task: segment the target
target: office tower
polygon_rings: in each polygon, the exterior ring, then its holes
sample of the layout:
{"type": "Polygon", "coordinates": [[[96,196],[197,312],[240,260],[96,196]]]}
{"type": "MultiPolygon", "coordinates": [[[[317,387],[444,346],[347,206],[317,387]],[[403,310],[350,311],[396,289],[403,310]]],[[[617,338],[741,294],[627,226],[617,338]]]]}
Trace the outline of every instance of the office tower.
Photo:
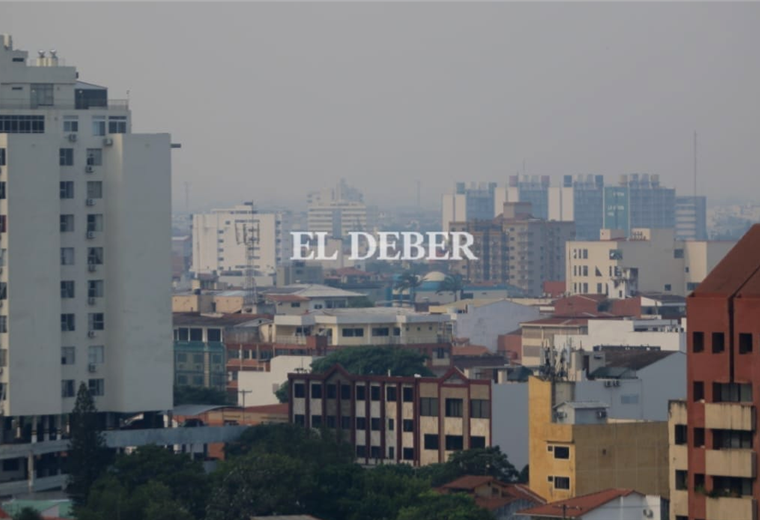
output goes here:
{"type": "Polygon", "coordinates": [[[633,228],[644,228],[655,229],[675,227],[675,190],[671,188],[665,188],[660,185],[659,175],[639,174],[622,175],[618,186],[606,186],[604,192],[604,228],[622,230],[628,235],[633,228]]]}
{"type": "Polygon", "coordinates": [[[604,177],[600,175],[578,175],[574,177],[568,175],[563,177],[563,187],[558,189],[559,193],[550,207],[560,206],[560,218],[552,216],[554,212],[550,212],[550,219],[567,221],[571,220],[575,222],[576,228],[576,239],[581,240],[597,240],[603,225],[604,177]]]}
{"type": "Polygon", "coordinates": [[[172,407],[171,266],[171,143],[169,134],[134,134],[128,102],[110,99],[107,88],[80,81],[75,67],[61,65],[54,51],[40,53],[34,63],[27,64],[28,52],[14,49],[10,35],[3,35],[0,47],[0,256],[3,265],[0,280],[0,408],[4,417],[3,439],[13,439],[13,431],[35,431],[40,441],[60,435],[62,415],[71,412],[79,383],[87,383],[99,410],[113,420],[116,414],[165,410],[172,407]]]}
{"type": "Polygon", "coordinates": [[[504,200],[502,195],[500,205],[496,205],[496,201],[499,196],[498,189],[496,183],[472,183],[468,186],[463,182],[457,182],[454,193],[442,195],[442,229],[447,232],[451,223],[456,222],[480,220],[491,220],[500,213],[504,200]]]}
{"type": "Polygon", "coordinates": [[[559,281],[565,279],[565,244],[574,238],[574,223],[548,221],[533,217],[530,203],[509,203],[504,203],[504,211],[500,216],[490,220],[478,220],[451,223],[451,231],[469,232],[474,238],[474,245],[470,248],[477,260],[464,260],[451,262],[453,271],[460,274],[467,280],[473,283],[509,284],[518,288],[528,295],[537,296],[542,294],[544,281],[559,281]]]}
{"type": "Polygon", "coordinates": [[[675,226],[677,238],[681,240],[707,240],[707,226],[706,222],[707,218],[706,201],[706,196],[682,196],[675,199],[675,226]]]}
{"type": "Polygon", "coordinates": [[[192,271],[196,273],[235,271],[244,271],[247,266],[245,234],[253,230],[254,263],[253,268],[256,275],[274,276],[278,265],[290,260],[292,248],[291,227],[291,217],[290,212],[258,213],[251,202],[229,208],[213,210],[209,213],[193,215],[193,248],[192,271]]]}
{"type": "Polygon", "coordinates": [[[338,238],[346,237],[351,232],[363,231],[368,232],[373,231],[375,220],[372,216],[372,212],[363,201],[363,196],[359,190],[348,185],[342,178],[334,189],[326,188],[318,192],[312,192],[307,195],[308,213],[307,219],[309,232],[328,232],[328,236],[338,238]]]}
{"type": "Polygon", "coordinates": [[[671,456],[672,518],[678,520],[749,520],[757,518],[760,487],[756,467],[760,445],[758,441],[757,410],[760,405],[760,362],[755,360],[760,349],[760,322],[757,318],[760,305],[760,261],[756,252],[760,249],[760,225],[754,225],[707,277],[688,300],[687,401],[671,404],[671,456]]]}
{"type": "MultiPolygon", "coordinates": [[[[519,202],[530,203],[532,208],[532,215],[536,218],[547,220],[550,219],[549,199],[550,185],[550,176],[518,176],[510,176],[507,191],[507,202],[519,202]]],[[[557,220],[563,219],[555,215],[552,219],[557,220]]]]}

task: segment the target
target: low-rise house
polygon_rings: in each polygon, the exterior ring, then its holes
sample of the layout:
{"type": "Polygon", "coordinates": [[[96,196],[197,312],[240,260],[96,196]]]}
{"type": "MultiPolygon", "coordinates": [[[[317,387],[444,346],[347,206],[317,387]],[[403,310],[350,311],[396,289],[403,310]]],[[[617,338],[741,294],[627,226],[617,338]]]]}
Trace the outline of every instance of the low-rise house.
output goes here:
{"type": "Polygon", "coordinates": [[[510,484],[502,482],[490,476],[483,476],[465,475],[436,489],[441,493],[464,493],[472,497],[477,505],[491,512],[495,520],[526,520],[529,519],[518,512],[522,510],[545,504],[545,500],[530,490],[525,484],[510,484]]]}
{"type": "Polygon", "coordinates": [[[667,517],[667,502],[657,495],[645,495],[632,489],[607,489],[569,499],[536,506],[520,512],[523,517],[529,520],[553,520],[557,519],[578,520],[609,520],[613,519],[634,520],[660,520],[667,517]]]}

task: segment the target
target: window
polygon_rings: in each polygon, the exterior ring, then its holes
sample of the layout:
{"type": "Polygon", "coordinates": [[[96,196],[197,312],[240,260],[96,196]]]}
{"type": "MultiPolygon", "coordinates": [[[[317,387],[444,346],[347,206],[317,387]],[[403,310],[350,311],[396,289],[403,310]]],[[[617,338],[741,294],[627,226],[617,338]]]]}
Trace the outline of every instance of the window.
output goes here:
{"type": "Polygon", "coordinates": [[[443,347],[440,347],[436,348],[436,358],[439,359],[445,359],[446,357],[446,349],[443,347]]]}
{"type": "Polygon", "coordinates": [[[123,134],[127,132],[127,116],[109,116],[108,121],[108,134],[123,134]]]}
{"type": "Polygon", "coordinates": [[[618,249],[611,249],[609,253],[609,259],[612,260],[622,260],[623,256],[622,250],[618,249]]]}
{"type": "Polygon", "coordinates": [[[365,417],[357,417],[356,420],[356,429],[359,430],[366,430],[367,426],[365,417]]]}
{"type": "Polygon", "coordinates": [[[87,214],[87,232],[99,232],[103,231],[103,214],[87,214]]]}
{"type": "Polygon", "coordinates": [[[639,395],[637,394],[628,394],[626,395],[621,395],[620,400],[622,405],[623,404],[638,404],[639,402],[639,395]]]}
{"type": "Polygon", "coordinates": [[[435,450],[439,449],[439,438],[437,434],[424,434],[424,449],[435,450]]]}
{"type": "Polygon", "coordinates": [[[92,116],[92,132],[94,136],[104,136],[106,133],[106,125],[105,116],[92,116]]]}
{"type": "Polygon", "coordinates": [[[678,490],[687,490],[688,472],[684,470],[675,470],[675,488],[678,490]]]}
{"type": "Polygon", "coordinates": [[[350,400],[351,398],[351,386],[347,384],[341,384],[341,399],[344,400],[350,400]]]}
{"type": "Polygon", "coordinates": [[[357,445],[356,448],[356,454],[357,458],[366,458],[366,446],[362,445],[357,445]]]}
{"type": "Polygon", "coordinates": [[[341,418],[341,429],[346,430],[350,430],[351,428],[351,417],[343,416],[341,418]]]}
{"type": "Polygon", "coordinates": [[[403,460],[413,460],[414,458],[414,449],[412,448],[403,448],[402,451],[402,456],[403,460]]]}
{"type": "Polygon", "coordinates": [[[712,353],[722,353],[725,349],[725,335],[721,332],[713,332],[712,335],[712,353]]]}
{"type": "Polygon", "coordinates": [[[687,285],[687,291],[691,292],[696,290],[699,284],[700,283],[694,282],[688,282],[687,285]]]}
{"type": "Polygon", "coordinates": [[[177,356],[177,362],[183,363],[187,361],[187,354],[185,353],[178,353],[177,356]]]}
{"type": "Polygon", "coordinates": [[[693,443],[694,447],[705,447],[705,428],[694,428],[693,433],[693,443]]]}
{"type": "Polygon", "coordinates": [[[409,419],[403,419],[402,422],[402,430],[405,432],[412,432],[414,429],[414,424],[413,420],[409,419]]]}
{"type": "Polygon", "coordinates": [[[394,327],[393,330],[393,335],[396,336],[400,336],[401,334],[401,328],[399,327],[394,327]]]}
{"type": "Polygon", "coordinates": [[[92,199],[101,199],[103,195],[102,181],[87,181],[87,198],[92,199]]]}
{"type": "Polygon", "coordinates": [[[93,248],[88,248],[88,265],[102,265],[104,260],[103,247],[95,247],[93,248]]]}
{"type": "Polygon", "coordinates": [[[569,447],[565,446],[555,446],[553,451],[555,460],[556,459],[569,459],[570,452],[569,447]]]}
{"type": "Polygon", "coordinates": [[[104,396],[104,379],[89,379],[88,384],[89,390],[92,396],[104,396]]]}
{"type": "Polygon", "coordinates": [[[748,496],[752,496],[753,492],[752,488],[754,479],[737,477],[731,477],[717,476],[713,478],[713,490],[718,492],[723,496],[739,497],[748,496]]]}
{"type": "Polygon", "coordinates": [[[705,475],[703,474],[695,474],[694,477],[694,484],[695,490],[700,488],[704,489],[705,481],[705,475]]]}
{"type": "Polygon", "coordinates": [[[6,249],[2,248],[0,248],[0,266],[5,266],[5,262],[7,251],[6,249]]]}
{"type": "Polygon", "coordinates": [[[365,400],[366,396],[366,386],[364,385],[357,385],[356,388],[356,399],[359,400],[365,400]]]}
{"type": "Polygon", "coordinates": [[[445,401],[445,417],[463,417],[463,403],[462,399],[447,398],[445,401]]]}
{"type": "Polygon", "coordinates": [[[695,401],[704,400],[704,382],[699,381],[695,381],[693,384],[693,400],[695,401]]]}
{"type": "Polygon", "coordinates": [[[693,332],[692,337],[692,351],[695,353],[704,352],[704,332],[693,332]]]}
{"type": "Polygon", "coordinates": [[[322,384],[320,383],[312,383],[311,386],[311,398],[316,399],[321,399],[322,397],[322,384]]]}
{"type": "Polygon", "coordinates": [[[221,334],[221,329],[215,328],[210,328],[208,329],[207,330],[207,341],[210,342],[221,342],[222,335],[221,334]]]}
{"type": "Polygon", "coordinates": [[[372,328],[372,336],[377,336],[386,337],[390,335],[390,331],[388,327],[382,327],[378,328],[372,328]]]}
{"type": "Polygon", "coordinates": [[[380,390],[381,390],[380,386],[371,385],[370,390],[371,401],[379,401],[380,399],[380,390]]]}
{"type": "Polygon", "coordinates": [[[413,389],[412,387],[403,387],[402,390],[402,394],[403,402],[413,402],[414,398],[414,394],[413,389]]]}
{"type": "Polygon", "coordinates": [[[42,106],[53,106],[54,102],[54,86],[50,83],[32,83],[30,87],[30,100],[32,109],[42,106]]]}
{"type": "Polygon", "coordinates": [[[74,248],[67,247],[65,248],[61,248],[61,265],[74,265],[74,248]]]}
{"type": "Polygon", "coordinates": [[[87,148],[87,166],[102,166],[102,149],[98,148],[87,148]]]}
{"type": "Polygon", "coordinates": [[[202,365],[204,362],[204,355],[202,354],[194,354],[193,357],[193,362],[196,364],[202,365]]]}
{"type": "Polygon", "coordinates": [[[674,258],[676,259],[680,259],[684,258],[684,249],[678,248],[680,249],[674,249],[674,258]]]}
{"type": "Polygon", "coordinates": [[[61,294],[61,298],[67,299],[75,297],[75,290],[74,281],[60,281],[61,294]]]}
{"type": "Polygon", "coordinates": [[[7,333],[8,331],[8,317],[6,316],[0,316],[0,333],[7,333]]]}
{"type": "Polygon", "coordinates": [[[75,314],[61,314],[61,331],[75,331],[75,314]]]}
{"type": "Polygon", "coordinates": [[[685,445],[687,442],[687,433],[688,429],[687,425],[680,425],[676,424],[674,429],[675,445],[685,445]]]}
{"type": "Polygon", "coordinates": [[[0,233],[3,233],[7,231],[7,215],[0,215],[0,233]]]}
{"type": "Polygon", "coordinates": [[[470,439],[470,448],[473,449],[485,448],[486,446],[486,438],[483,436],[471,436],[470,439]]]}
{"type": "Polygon", "coordinates": [[[342,337],[363,337],[364,335],[364,329],[360,328],[342,328],[341,333],[342,337]]]}
{"type": "Polygon", "coordinates": [[[713,449],[753,449],[753,432],[749,431],[729,430],[717,430],[713,430],[713,449]]]}
{"type": "Polygon", "coordinates": [[[302,383],[295,383],[293,386],[294,396],[297,398],[304,398],[305,396],[305,385],[302,383]]]}
{"type": "Polygon", "coordinates": [[[371,418],[371,430],[374,431],[380,431],[381,429],[381,420],[378,418],[371,418]]]}
{"type": "Polygon", "coordinates": [[[60,181],[60,199],[70,199],[74,198],[74,181],[60,181]]]}
{"type": "Polygon", "coordinates": [[[570,490],[570,481],[569,477],[565,477],[555,476],[553,480],[555,489],[559,489],[570,490]]]}
{"type": "Polygon", "coordinates": [[[322,425],[322,416],[320,415],[316,415],[316,414],[311,416],[311,424],[312,428],[320,428],[322,425]]]}
{"type": "Polygon", "coordinates": [[[397,399],[397,388],[392,386],[388,386],[386,390],[387,395],[386,396],[387,401],[391,402],[395,402],[397,399]]]}
{"type": "Polygon", "coordinates": [[[101,346],[88,346],[88,364],[100,364],[104,363],[104,346],[100,345],[101,346]]]}
{"type": "Polygon", "coordinates": [[[62,380],[62,391],[61,396],[64,398],[70,398],[75,396],[75,380],[62,380]]]}
{"type": "Polygon", "coordinates": [[[302,414],[294,414],[294,423],[298,425],[303,426],[305,425],[305,416],[302,414]]]}
{"type": "Polygon", "coordinates": [[[438,398],[420,398],[420,416],[438,416],[438,398]]]}
{"type": "Polygon", "coordinates": [[[64,116],[63,121],[63,131],[66,133],[74,133],[78,132],[78,116],[64,116]]]}
{"type": "Polygon", "coordinates": [[[748,333],[739,333],[739,354],[744,354],[751,353],[753,349],[753,341],[752,334],[748,333]]]}
{"type": "Polygon", "coordinates": [[[445,449],[449,451],[456,450],[463,450],[463,436],[459,435],[445,435],[445,449]]]}
{"type": "Polygon", "coordinates": [[[8,358],[8,350],[6,349],[0,349],[0,367],[5,367],[7,366],[8,358]]]}
{"type": "Polygon", "coordinates": [[[0,200],[5,199],[6,199],[6,183],[4,182],[0,182],[0,200]]]}
{"type": "Polygon", "coordinates": [[[752,402],[752,384],[725,383],[713,383],[713,402],[752,402]]]}
{"type": "Polygon", "coordinates": [[[27,115],[0,115],[0,133],[44,133],[45,129],[44,128],[45,116],[27,115]]]}
{"type": "Polygon", "coordinates": [[[2,166],[6,165],[6,149],[4,148],[0,148],[0,166],[2,166]]]}
{"type": "Polygon", "coordinates": [[[59,166],[74,166],[74,150],[70,148],[60,148],[59,151],[59,166]]]}
{"type": "Polygon", "coordinates": [[[326,386],[327,394],[327,398],[330,399],[335,399],[337,395],[337,386],[334,384],[327,384],[326,386]]]}
{"type": "Polygon", "coordinates": [[[671,291],[672,289],[672,285],[670,284],[664,284],[664,291],[671,291]]]}
{"type": "Polygon", "coordinates": [[[61,365],[75,365],[75,354],[76,348],[72,346],[61,347],[61,365]]]}
{"type": "Polygon", "coordinates": [[[391,459],[395,459],[395,448],[391,446],[391,447],[388,448],[388,457],[386,458],[393,460],[391,459]]]}
{"type": "Polygon", "coordinates": [[[95,330],[100,331],[104,330],[104,313],[90,313],[88,316],[88,330],[92,331],[95,330]]]}
{"type": "Polygon", "coordinates": [[[74,232],[74,214],[67,214],[65,215],[60,215],[60,232],[74,232]]]}
{"type": "Polygon", "coordinates": [[[394,419],[388,419],[388,430],[390,431],[394,431],[395,429],[395,423],[394,419]]]}
{"type": "Polygon", "coordinates": [[[471,418],[490,418],[490,401],[488,400],[476,399],[471,400],[470,414],[471,418]]]}
{"type": "Polygon", "coordinates": [[[378,459],[382,458],[382,452],[380,447],[376,446],[371,446],[370,449],[370,458],[378,459]]]}

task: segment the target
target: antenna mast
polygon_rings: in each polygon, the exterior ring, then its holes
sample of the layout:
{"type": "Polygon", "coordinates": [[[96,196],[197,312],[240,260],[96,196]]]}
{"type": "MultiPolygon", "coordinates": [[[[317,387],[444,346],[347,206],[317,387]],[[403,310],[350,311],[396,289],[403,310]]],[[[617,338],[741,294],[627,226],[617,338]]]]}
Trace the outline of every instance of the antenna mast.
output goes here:
{"type": "Polygon", "coordinates": [[[693,147],[694,145],[693,156],[693,189],[694,193],[693,194],[695,199],[694,203],[696,209],[697,185],[697,171],[698,173],[697,165],[697,158],[698,160],[697,149],[698,144],[697,137],[697,133],[695,130],[693,139],[694,139],[693,147]]]}
{"type": "Polygon", "coordinates": [[[244,245],[245,249],[245,258],[246,262],[244,282],[244,307],[249,308],[256,304],[258,300],[257,289],[255,281],[255,268],[256,253],[259,242],[259,222],[257,218],[254,204],[252,201],[245,204],[250,206],[250,211],[246,220],[240,220],[235,222],[236,228],[236,239],[238,244],[244,245]]]}

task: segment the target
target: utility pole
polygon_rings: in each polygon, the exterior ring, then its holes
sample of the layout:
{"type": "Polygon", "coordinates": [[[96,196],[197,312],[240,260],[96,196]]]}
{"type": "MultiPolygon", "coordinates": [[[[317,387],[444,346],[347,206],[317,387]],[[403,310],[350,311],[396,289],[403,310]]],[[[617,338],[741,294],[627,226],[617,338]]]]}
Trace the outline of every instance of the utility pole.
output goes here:
{"type": "Polygon", "coordinates": [[[562,518],[563,520],[567,520],[568,519],[567,512],[568,510],[572,510],[581,511],[581,508],[577,506],[569,506],[566,504],[562,504],[560,505],[554,505],[553,507],[558,509],[562,509],[562,518]]]}

